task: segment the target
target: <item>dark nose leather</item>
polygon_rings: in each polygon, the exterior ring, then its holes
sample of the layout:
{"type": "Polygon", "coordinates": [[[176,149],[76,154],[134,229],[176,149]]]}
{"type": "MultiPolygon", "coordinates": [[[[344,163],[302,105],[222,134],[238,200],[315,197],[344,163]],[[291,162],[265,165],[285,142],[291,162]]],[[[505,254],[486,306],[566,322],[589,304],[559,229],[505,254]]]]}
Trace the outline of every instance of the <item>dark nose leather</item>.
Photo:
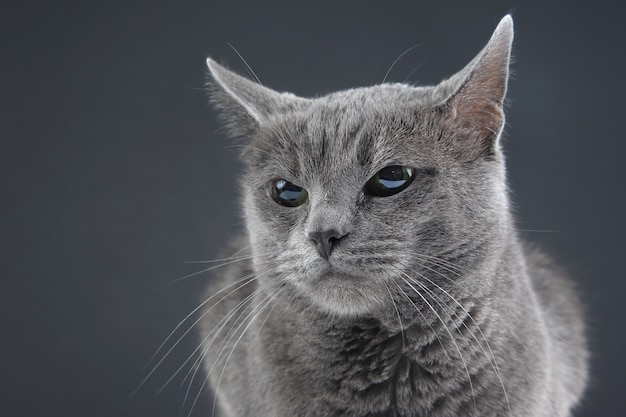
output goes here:
{"type": "Polygon", "coordinates": [[[328,259],[333,251],[337,243],[346,234],[343,234],[336,229],[331,229],[327,230],[311,232],[307,235],[314,243],[318,252],[323,259],[328,259]]]}

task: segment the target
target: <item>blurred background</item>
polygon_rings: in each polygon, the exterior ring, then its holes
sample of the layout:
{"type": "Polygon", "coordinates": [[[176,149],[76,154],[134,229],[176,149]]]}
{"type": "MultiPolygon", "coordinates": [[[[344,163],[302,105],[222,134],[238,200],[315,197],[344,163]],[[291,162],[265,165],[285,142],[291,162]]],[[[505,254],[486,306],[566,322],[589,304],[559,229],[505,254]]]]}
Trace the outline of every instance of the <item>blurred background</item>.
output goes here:
{"type": "MultiPolygon", "coordinates": [[[[167,416],[186,415],[200,384],[195,382],[185,403],[186,385],[180,386],[189,364],[159,393],[199,342],[195,331],[183,338],[134,395],[130,395],[155,366],[143,367],[164,339],[198,303],[209,273],[173,282],[204,267],[185,262],[214,259],[236,229],[241,228],[236,180],[239,170],[237,151],[220,129],[204,91],[204,60],[209,55],[245,75],[246,68],[229,43],[243,56],[266,86],[307,96],[380,82],[398,56],[418,43],[390,70],[387,81],[432,84],[462,68],[483,46],[503,14],[512,12],[516,26],[514,76],[510,83],[505,145],[511,186],[521,234],[543,245],[574,274],[588,307],[593,364],[593,381],[577,416],[609,416],[623,413],[626,366],[626,316],[624,163],[625,32],[621,9],[590,1],[449,1],[271,2],[197,1],[131,1],[117,2],[4,2],[0,19],[0,416],[167,416]]],[[[210,416],[211,402],[208,393],[199,397],[192,416],[210,416]]]]}

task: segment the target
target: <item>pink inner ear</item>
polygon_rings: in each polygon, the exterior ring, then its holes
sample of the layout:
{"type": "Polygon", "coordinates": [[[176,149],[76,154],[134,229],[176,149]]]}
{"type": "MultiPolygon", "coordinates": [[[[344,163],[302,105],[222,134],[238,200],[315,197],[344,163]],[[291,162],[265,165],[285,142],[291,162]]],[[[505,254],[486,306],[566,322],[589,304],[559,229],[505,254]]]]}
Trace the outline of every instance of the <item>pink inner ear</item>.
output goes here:
{"type": "Polygon", "coordinates": [[[472,159],[487,155],[491,155],[494,153],[498,136],[504,121],[504,115],[501,103],[487,100],[483,97],[473,97],[466,95],[462,95],[454,98],[449,104],[448,112],[452,130],[459,134],[455,137],[453,146],[459,147],[464,155],[473,155],[472,159]]]}
{"type": "Polygon", "coordinates": [[[489,84],[481,91],[473,86],[467,85],[450,101],[450,118],[465,126],[472,126],[476,129],[496,134],[499,130],[503,121],[503,96],[493,91],[489,91],[489,84]],[[462,91],[467,88],[470,91],[462,91]]]}
{"type": "Polygon", "coordinates": [[[480,125],[487,125],[498,124],[502,122],[502,107],[507,87],[510,47],[497,44],[486,50],[457,92],[451,97],[450,102],[455,110],[455,118],[473,120],[480,125]]]}
{"type": "Polygon", "coordinates": [[[449,120],[453,125],[463,130],[464,139],[458,138],[464,143],[459,145],[466,151],[473,150],[472,154],[488,154],[493,152],[497,138],[504,121],[503,104],[507,88],[508,72],[512,35],[512,27],[500,24],[489,43],[477,58],[461,72],[457,76],[466,72],[465,79],[447,101],[447,108],[449,120]]]}

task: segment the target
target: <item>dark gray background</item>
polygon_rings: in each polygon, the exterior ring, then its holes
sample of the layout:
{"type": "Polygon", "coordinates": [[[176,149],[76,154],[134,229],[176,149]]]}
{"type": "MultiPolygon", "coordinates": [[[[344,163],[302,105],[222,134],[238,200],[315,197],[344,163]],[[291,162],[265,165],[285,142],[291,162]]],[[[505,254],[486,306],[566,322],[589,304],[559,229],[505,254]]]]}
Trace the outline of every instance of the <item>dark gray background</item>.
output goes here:
{"type": "MultiPolygon", "coordinates": [[[[185,396],[178,378],[158,396],[154,395],[198,343],[195,336],[186,338],[133,397],[128,396],[149,371],[141,368],[170,331],[196,305],[207,274],[160,288],[164,284],[201,268],[184,261],[212,259],[238,226],[236,149],[229,149],[203,91],[205,57],[209,55],[245,74],[245,67],[227,43],[236,47],[266,85],[306,96],[380,82],[394,59],[410,46],[421,42],[391,70],[389,81],[403,81],[415,66],[421,66],[409,79],[414,83],[433,83],[461,68],[484,45],[501,16],[512,10],[516,27],[514,77],[510,85],[506,146],[510,179],[520,227],[528,238],[542,243],[574,273],[588,306],[593,360],[593,381],[579,416],[611,416],[623,412],[626,369],[624,319],[626,313],[624,164],[625,31],[621,11],[602,2],[492,1],[373,2],[309,2],[307,6],[227,2],[21,2],[20,6],[3,3],[0,15],[0,171],[0,241],[1,259],[0,326],[0,416],[176,416],[185,396]]],[[[196,405],[195,417],[211,414],[208,394],[196,405]]]]}

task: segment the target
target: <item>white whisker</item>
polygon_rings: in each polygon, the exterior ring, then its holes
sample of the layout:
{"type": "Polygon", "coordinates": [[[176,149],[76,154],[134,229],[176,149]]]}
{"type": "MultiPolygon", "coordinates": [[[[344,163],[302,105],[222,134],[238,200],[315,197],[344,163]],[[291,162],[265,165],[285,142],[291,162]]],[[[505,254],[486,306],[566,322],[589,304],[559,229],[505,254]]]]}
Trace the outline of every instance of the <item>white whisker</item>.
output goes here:
{"type": "MultiPolygon", "coordinates": [[[[216,385],[215,392],[216,390],[215,396],[216,395],[228,363],[240,341],[246,332],[255,321],[258,317],[267,307],[270,303],[272,299],[271,295],[268,295],[259,305],[260,309],[250,320],[237,339],[234,344],[225,360],[220,376],[216,385]],[[265,303],[261,306],[260,305],[261,303],[265,303]]],[[[213,404],[212,415],[215,415],[215,407],[217,400],[215,397],[213,404]]],[[[216,364],[219,360],[219,355],[216,361],[216,364]]],[[[248,319],[248,315],[244,321],[248,319]]],[[[255,311],[252,309],[251,313],[255,311]]],[[[198,397],[200,393],[199,391],[198,397]]],[[[210,373],[211,371],[207,372],[210,373]]]]}
{"type": "MultiPolygon", "coordinates": [[[[182,407],[184,407],[194,380],[206,356],[218,337],[226,326],[232,319],[239,310],[241,310],[238,316],[224,337],[222,343],[222,348],[213,365],[207,373],[210,374],[219,361],[224,350],[237,331],[249,316],[249,315],[241,321],[241,317],[246,313],[246,304],[255,298],[256,292],[253,292],[246,297],[222,319],[217,324],[206,336],[192,355],[196,352],[204,345],[200,354],[182,381],[181,386],[189,378],[189,383],[187,388],[182,407]],[[240,323],[236,330],[235,328],[236,323],[240,323]]],[[[271,278],[270,283],[279,280],[282,276],[271,278]]],[[[258,305],[251,310],[254,311],[258,305]]]]}
{"type": "MultiPolygon", "coordinates": [[[[220,303],[239,290],[249,284],[255,281],[256,277],[252,275],[249,275],[243,279],[247,281],[237,287],[223,297],[210,307],[198,317],[170,348],[156,365],[151,373],[155,371],[156,369],[167,357],[186,335],[215,307],[220,303]]],[[[179,372],[195,353],[198,349],[197,347],[191,354],[191,355],[166,382],[159,390],[159,394],[179,372]]],[[[183,320],[179,325],[181,324],[208,302],[217,295],[233,285],[231,284],[209,298],[202,303],[183,320]]],[[[168,336],[168,340],[176,330],[176,329],[168,336]]],[[[243,280],[237,280],[234,284],[241,282],[243,280]]],[[[166,340],[161,347],[165,344],[166,340]]]]}
{"type": "Polygon", "coordinates": [[[403,81],[403,83],[407,83],[407,82],[412,75],[420,68],[423,66],[426,61],[424,61],[414,67],[408,74],[403,81]]]}
{"type": "MultiPolygon", "coordinates": [[[[518,343],[520,343],[528,353],[534,357],[535,355],[533,351],[517,334],[514,329],[505,323],[501,323],[505,328],[511,332],[512,337],[514,337],[518,343]]],[[[425,259],[424,262],[439,266],[454,275],[460,278],[464,278],[464,276],[458,272],[456,272],[443,265],[439,262],[443,260],[431,256],[434,260],[425,259]]],[[[442,273],[424,264],[420,265],[426,269],[438,275],[452,284],[458,287],[459,283],[442,273]]],[[[421,254],[413,254],[419,257],[421,254]]]]}
{"type": "Polygon", "coordinates": [[[387,71],[384,77],[383,78],[382,83],[386,83],[385,82],[391,71],[400,59],[409,52],[421,45],[423,44],[419,43],[408,48],[395,59],[387,71]]]}
{"type": "Polygon", "coordinates": [[[399,310],[391,292],[391,291],[387,283],[384,280],[382,281],[388,293],[397,315],[398,320],[401,332],[402,342],[403,350],[405,346],[404,326],[402,322],[399,310]]]}
{"type": "MultiPolygon", "coordinates": [[[[424,296],[408,281],[404,277],[400,276],[400,277],[428,306],[442,324],[444,328],[448,334],[456,349],[458,353],[466,373],[472,394],[474,402],[474,406],[476,409],[476,398],[474,389],[472,381],[467,364],[455,339],[445,323],[437,312],[424,296]]],[[[403,275],[410,280],[411,278],[406,273],[402,272],[402,276],[403,275]]]]}
{"type": "Polygon", "coordinates": [[[247,259],[246,257],[241,259],[237,259],[221,263],[222,264],[212,266],[181,277],[171,281],[158,287],[158,289],[162,289],[166,287],[176,283],[199,275],[222,267],[247,259]]]}
{"type": "Polygon", "coordinates": [[[230,48],[234,51],[243,62],[247,68],[248,70],[257,82],[258,84],[263,85],[259,78],[247,62],[243,57],[233,45],[229,43],[227,43],[230,48]]]}
{"type": "MultiPolygon", "coordinates": [[[[488,359],[493,368],[499,383],[500,383],[508,407],[509,415],[512,415],[512,412],[509,399],[501,373],[497,363],[496,357],[486,336],[478,324],[472,316],[458,300],[437,284],[424,275],[417,273],[424,279],[425,279],[449,297],[469,318],[475,325],[483,339],[489,351],[489,355],[480,341],[477,338],[471,329],[464,323],[462,323],[463,325],[468,331],[474,340],[488,359]]],[[[435,294],[425,287],[423,287],[435,297],[439,298],[435,294]]]]}
{"type": "MultiPolygon", "coordinates": [[[[421,316],[424,323],[428,323],[428,321],[419,308],[403,289],[402,289],[398,283],[394,281],[397,287],[400,291],[407,299],[421,316]]],[[[443,343],[438,334],[430,324],[428,324],[431,331],[437,340],[442,350],[448,359],[449,360],[451,359],[443,343]]]]}
{"type": "Polygon", "coordinates": [[[236,314],[241,310],[238,317],[235,320],[235,324],[245,313],[245,305],[253,299],[255,294],[251,293],[237,304],[236,308],[231,309],[227,315],[221,319],[211,331],[209,331],[205,337],[180,368],[175,372],[178,373],[191,358],[200,350],[200,353],[183,379],[181,386],[189,379],[189,381],[181,407],[181,411],[184,407],[190,394],[191,387],[206,355],[213,344],[217,339],[220,333],[236,314]]]}

